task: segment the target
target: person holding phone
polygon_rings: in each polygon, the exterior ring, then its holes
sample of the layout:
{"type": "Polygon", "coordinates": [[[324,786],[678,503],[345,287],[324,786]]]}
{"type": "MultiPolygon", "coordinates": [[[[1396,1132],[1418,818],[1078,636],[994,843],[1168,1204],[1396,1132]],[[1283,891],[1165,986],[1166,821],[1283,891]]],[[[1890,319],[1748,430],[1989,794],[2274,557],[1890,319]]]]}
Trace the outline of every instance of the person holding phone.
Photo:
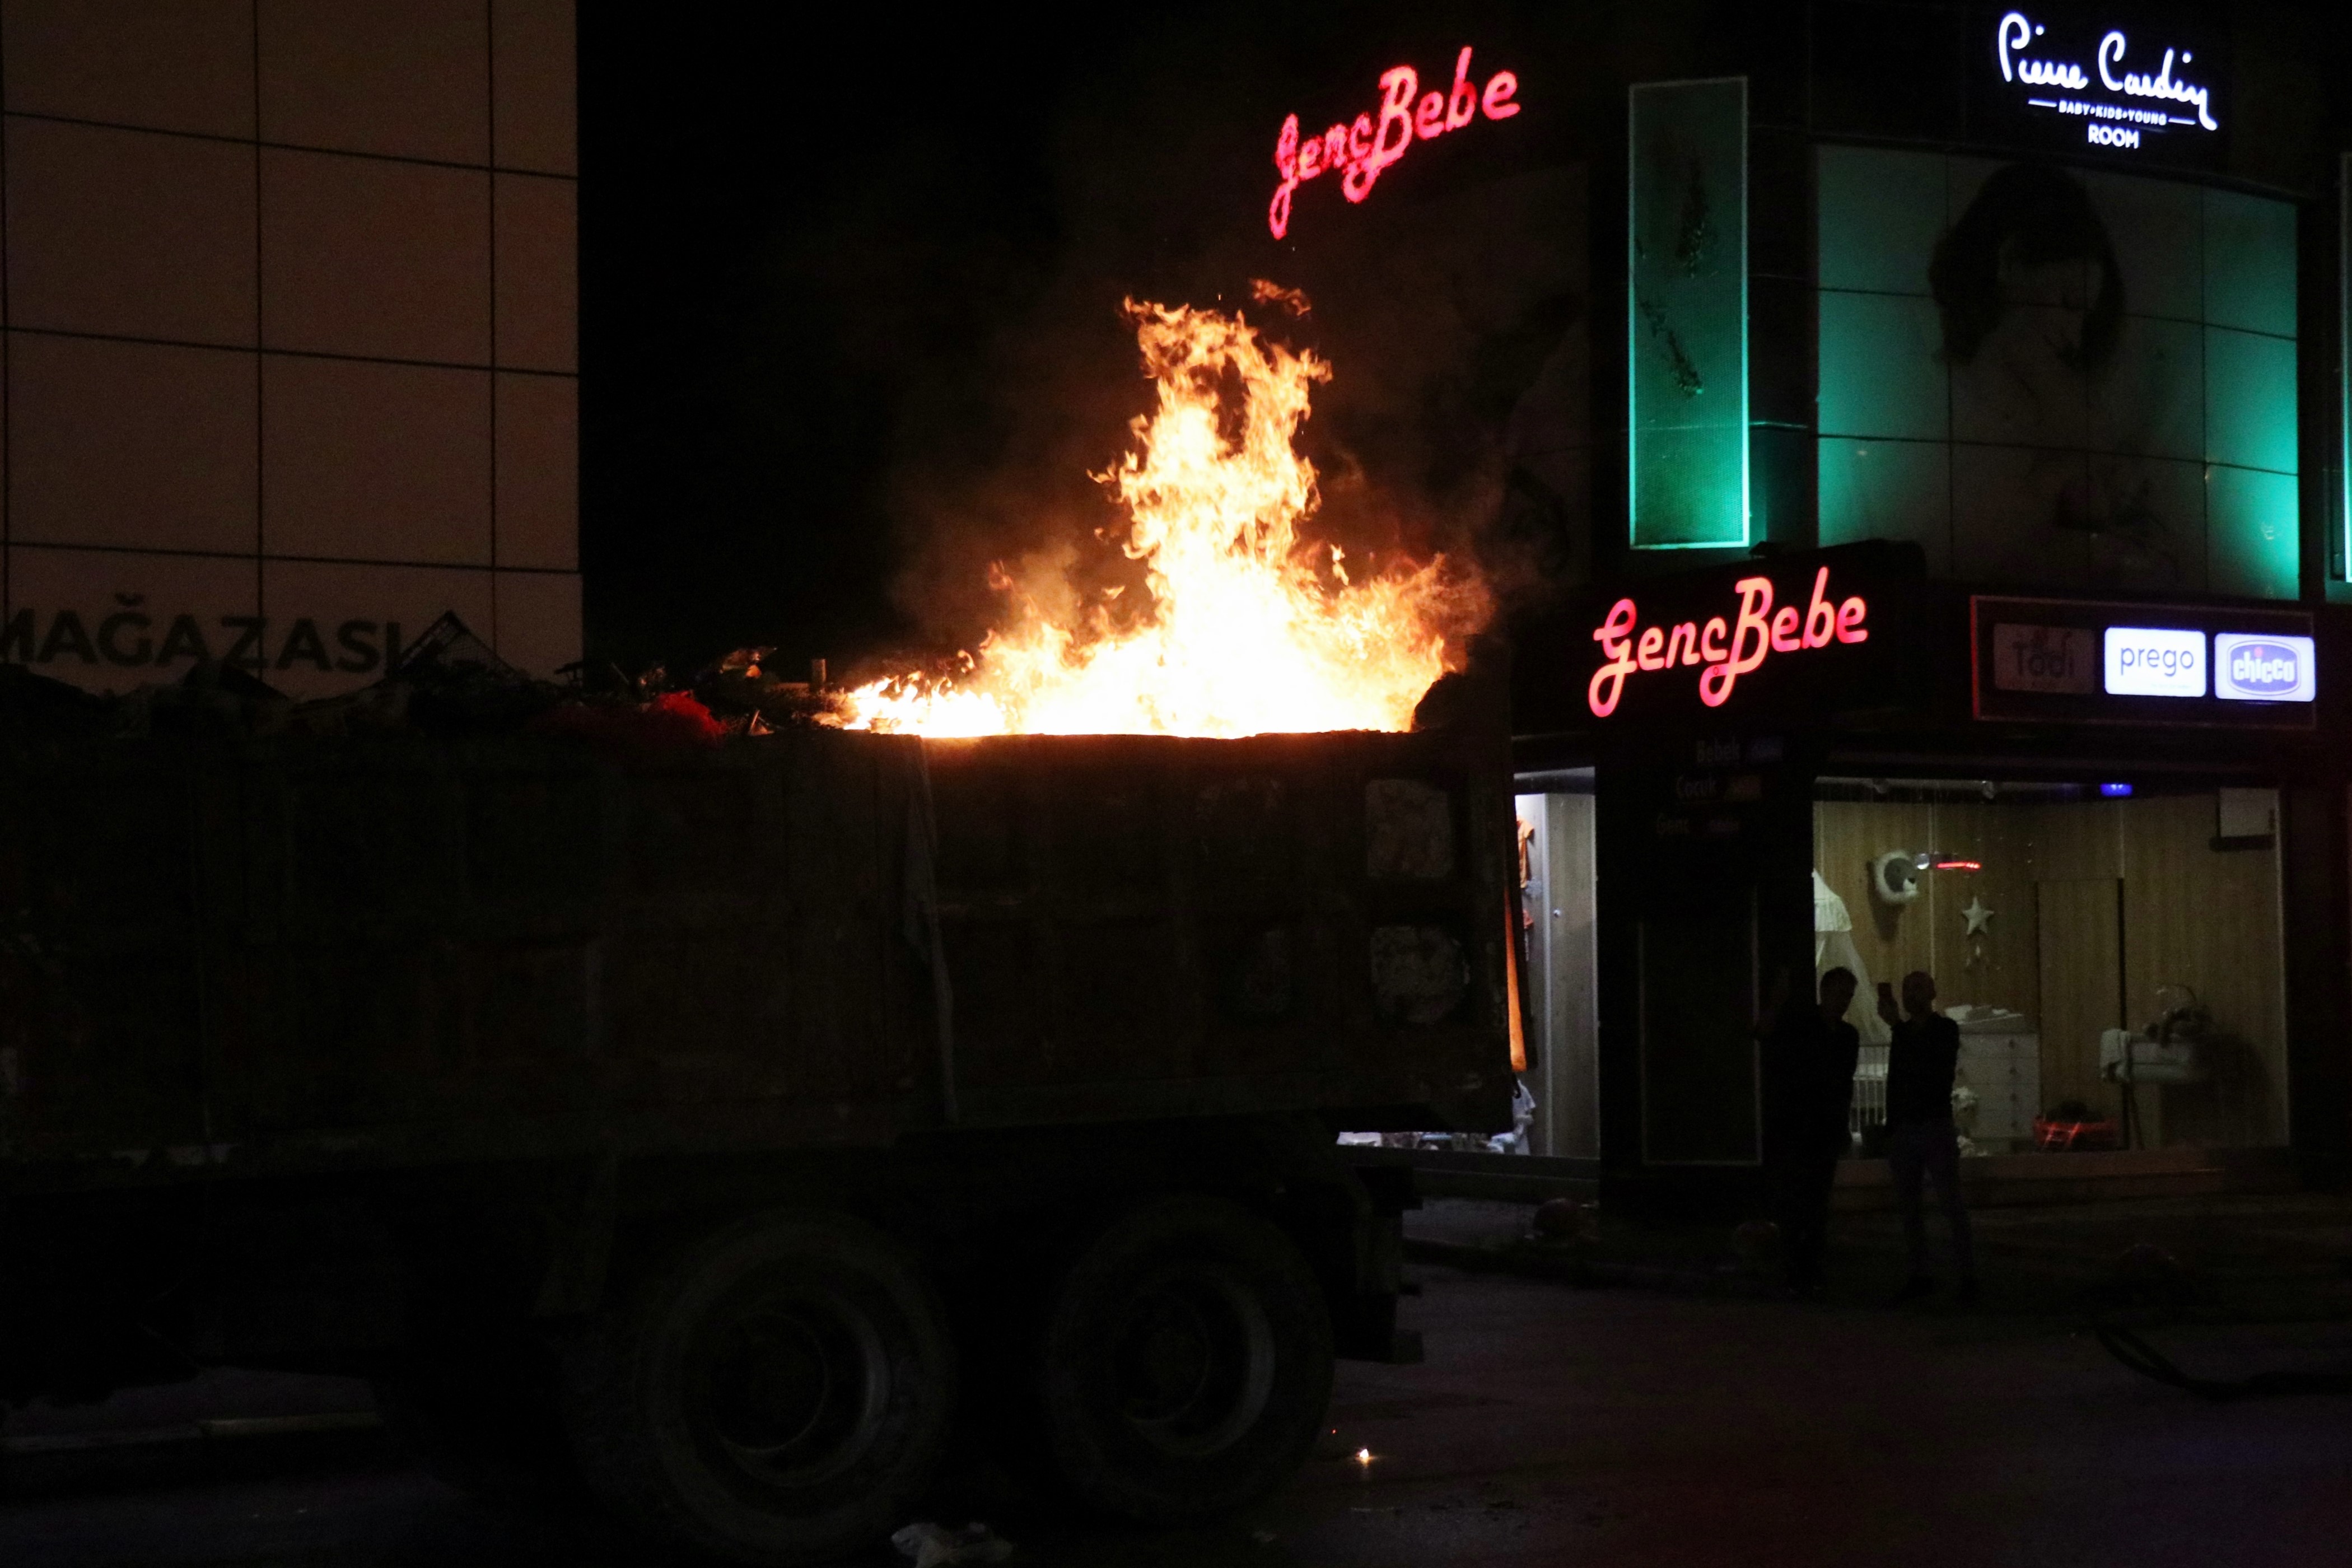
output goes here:
{"type": "Polygon", "coordinates": [[[1878,984],[1878,1012],[1893,1031],[1887,1078],[1886,1150],[1905,1231],[1910,1273],[1894,1300],[1898,1305],[1932,1294],[1936,1285],[1928,1269],[1923,1209],[1923,1178],[1932,1178],[1950,1233],[1958,1300],[1972,1301],[1977,1294],[1971,1226],[1958,1183],[1958,1133],[1950,1108],[1959,1050],[1958,1026],[1935,1010],[1936,983],[1924,970],[1905,975],[1900,1010],[1889,985],[1878,984]]]}

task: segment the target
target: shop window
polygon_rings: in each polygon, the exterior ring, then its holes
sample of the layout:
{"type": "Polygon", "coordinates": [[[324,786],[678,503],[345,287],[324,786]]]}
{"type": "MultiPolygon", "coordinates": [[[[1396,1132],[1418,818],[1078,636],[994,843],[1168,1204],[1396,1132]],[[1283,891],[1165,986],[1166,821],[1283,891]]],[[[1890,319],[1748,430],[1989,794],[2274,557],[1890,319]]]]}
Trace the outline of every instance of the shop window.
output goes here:
{"type": "Polygon", "coordinates": [[[1920,543],[1934,573],[1985,583],[2295,597],[2299,582],[2295,211],[2290,203],[2117,173],[1905,151],[1825,146],[1817,150],[1819,273],[1818,496],[1821,542],[1890,538],[1920,543]]]}
{"type": "Polygon", "coordinates": [[[2062,1144],[2157,1149],[2284,1145],[2287,1098],[2275,791],[2264,788],[2163,786],[2109,780],[2059,783],[1822,778],[1816,791],[1814,888],[1817,968],[1843,964],[1862,981],[1852,1019],[1865,1041],[1856,1095],[1855,1135],[1867,1148],[1884,1114],[1888,1031],[1878,1017],[1873,986],[1923,970],[1935,979],[1938,1009],[1960,1023],[1963,1055],[1954,1100],[1969,1152],[2021,1154],[2062,1144]]]}

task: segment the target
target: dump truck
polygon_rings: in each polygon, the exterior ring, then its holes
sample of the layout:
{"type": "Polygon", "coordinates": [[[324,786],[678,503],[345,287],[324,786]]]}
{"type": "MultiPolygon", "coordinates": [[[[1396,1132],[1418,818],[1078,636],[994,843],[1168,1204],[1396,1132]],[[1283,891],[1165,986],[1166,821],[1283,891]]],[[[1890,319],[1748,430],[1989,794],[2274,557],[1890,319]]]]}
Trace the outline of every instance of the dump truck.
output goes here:
{"type": "Polygon", "coordinates": [[[953,1440],[982,1441],[1091,1510],[1150,1521],[1196,1519],[1261,1496],[1307,1454],[1340,1357],[1410,1358],[1395,1313],[1409,1171],[1342,1163],[1338,1130],[1508,1128],[1514,835],[1503,724],[1470,700],[1416,731],[1194,738],[1017,736],[951,742],[805,727],[705,745],[603,746],[567,733],[7,737],[0,774],[0,1396],[72,1401],[223,1363],[362,1376],[443,1473],[508,1497],[585,1497],[640,1531],[719,1560],[798,1563],[868,1543],[908,1521],[953,1440]]]}

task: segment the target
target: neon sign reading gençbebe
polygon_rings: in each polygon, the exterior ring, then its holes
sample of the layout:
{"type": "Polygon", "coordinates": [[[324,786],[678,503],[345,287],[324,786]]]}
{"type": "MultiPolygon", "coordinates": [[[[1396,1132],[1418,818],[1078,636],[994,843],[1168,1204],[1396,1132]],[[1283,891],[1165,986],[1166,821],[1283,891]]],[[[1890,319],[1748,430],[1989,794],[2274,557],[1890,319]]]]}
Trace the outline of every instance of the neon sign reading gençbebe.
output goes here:
{"type": "Polygon", "coordinates": [[[1517,75],[1506,69],[1493,73],[1480,90],[1469,79],[1472,47],[1460,49],[1451,91],[1433,90],[1414,100],[1421,82],[1411,65],[1392,67],[1378,79],[1383,95],[1376,115],[1370,110],[1302,141],[1298,116],[1286,116],[1279,131],[1273,160],[1282,176],[1268,210],[1269,229],[1277,240],[1286,236],[1294,193],[1299,184],[1335,169],[1342,171],[1342,194],[1350,204],[1362,202],[1386,168],[1400,160],[1416,141],[1427,141],[1469,125],[1481,110],[1492,121],[1519,114],[1517,75]]]}
{"type": "Polygon", "coordinates": [[[1702,703],[1719,708],[1729,699],[1739,679],[1759,668],[1769,657],[1867,641],[1867,603],[1858,595],[1833,602],[1828,592],[1829,568],[1823,565],[1815,575],[1810,602],[1801,612],[1793,603],[1774,610],[1774,584],[1761,575],[1741,579],[1733,585],[1740,603],[1731,622],[1721,616],[1675,625],[1638,626],[1636,604],[1631,597],[1618,599],[1591,635],[1608,660],[1593,673],[1588,688],[1588,706],[1595,717],[1607,718],[1616,710],[1631,675],[1702,665],[1697,685],[1702,703]]]}

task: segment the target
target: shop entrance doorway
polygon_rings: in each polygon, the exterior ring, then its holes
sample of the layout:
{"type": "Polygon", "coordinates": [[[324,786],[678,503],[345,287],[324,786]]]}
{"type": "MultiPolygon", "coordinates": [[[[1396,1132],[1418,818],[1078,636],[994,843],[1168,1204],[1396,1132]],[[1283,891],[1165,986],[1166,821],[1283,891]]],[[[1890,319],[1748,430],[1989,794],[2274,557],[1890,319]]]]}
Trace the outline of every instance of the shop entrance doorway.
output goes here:
{"type": "Polygon", "coordinates": [[[1523,852],[1522,909],[1527,932],[1529,978],[1528,1011],[1537,1047],[1528,1087],[1535,1099],[1529,1132],[1531,1152],[1580,1160],[1598,1160],[1600,1144],[1593,770],[1587,768],[1525,777],[1517,798],[1517,806],[1523,852]]]}

